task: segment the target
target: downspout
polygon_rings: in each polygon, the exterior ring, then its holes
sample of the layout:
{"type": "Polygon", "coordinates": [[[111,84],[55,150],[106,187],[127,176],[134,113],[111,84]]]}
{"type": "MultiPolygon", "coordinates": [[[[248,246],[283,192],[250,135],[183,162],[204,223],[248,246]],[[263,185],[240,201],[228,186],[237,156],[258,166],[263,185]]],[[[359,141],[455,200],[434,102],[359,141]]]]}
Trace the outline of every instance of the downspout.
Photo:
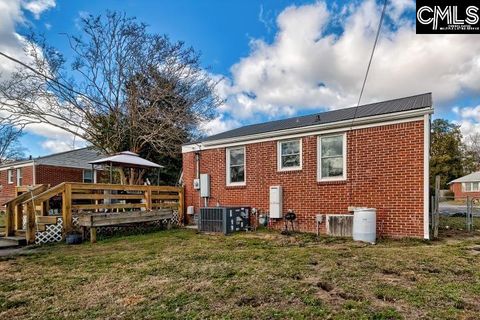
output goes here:
{"type": "Polygon", "coordinates": [[[431,118],[430,114],[425,114],[424,117],[424,175],[423,179],[424,185],[424,214],[423,218],[424,222],[424,239],[429,240],[430,238],[430,193],[430,175],[429,171],[430,155],[431,123],[431,118]]]}
{"type": "Polygon", "coordinates": [[[34,187],[36,184],[36,167],[35,160],[33,160],[32,167],[33,175],[32,173],[33,179],[32,183],[34,187]]]}
{"type": "Polygon", "coordinates": [[[199,152],[195,152],[196,169],[196,179],[199,179],[200,177],[200,154],[199,152]]]}
{"type": "MultiPolygon", "coordinates": [[[[195,152],[196,172],[196,179],[200,179],[200,154],[197,150],[197,152],[195,152]]],[[[202,205],[201,203],[202,201],[201,196],[201,192],[198,190],[197,189],[199,200],[199,209],[202,205]]]]}

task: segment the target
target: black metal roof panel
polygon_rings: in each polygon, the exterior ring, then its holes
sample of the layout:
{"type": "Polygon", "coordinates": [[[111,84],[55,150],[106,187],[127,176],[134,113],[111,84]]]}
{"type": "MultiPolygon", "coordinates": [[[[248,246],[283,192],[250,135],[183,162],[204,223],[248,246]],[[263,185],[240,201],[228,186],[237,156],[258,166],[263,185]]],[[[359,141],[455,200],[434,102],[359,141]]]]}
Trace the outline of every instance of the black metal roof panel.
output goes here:
{"type": "Polygon", "coordinates": [[[297,117],[245,126],[235,129],[214,135],[208,137],[197,142],[220,140],[281,130],[311,126],[331,123],[360,118],[413,110],[426,108],[432,106],[432,98],[431,93],[426,93],[413,96],[363,105],[359,106],[355,116],[355,111],[356,107],[345,108],[326,112],[297,117]]]}

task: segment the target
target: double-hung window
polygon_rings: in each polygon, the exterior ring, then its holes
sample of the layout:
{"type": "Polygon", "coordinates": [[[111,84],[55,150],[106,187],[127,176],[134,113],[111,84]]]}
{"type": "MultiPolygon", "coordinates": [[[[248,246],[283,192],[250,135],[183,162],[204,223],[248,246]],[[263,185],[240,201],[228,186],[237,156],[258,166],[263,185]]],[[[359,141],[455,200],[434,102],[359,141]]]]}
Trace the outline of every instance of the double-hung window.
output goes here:
{"type": "Polygon", "coordinates": [[[93,175],[93,170],[83,170],[83,182],[86,183],[92,183],[94,182],[93,175]]]}
{"type": "Polygon", "coordinates": [[[16,170],[16,174],[17,186],[21,186],[22,184],[23,179],[22,174],[22,170],[21,168],[17,168],[16,170]]]}
{"type": "Polygon", "coordinates": [[[324,136],[320,136],[318,139],[317,171],[318,181],[331,181],[346,180],[347,175],[346,170],[346,133],[339,134],[324,136]]]}
{"type": "Polygon", "coordinates": [[[463,183],[463,191],[466,192],[475,192],[480,191],[480,183],[478,182],[471,182],[467,183],[463,183]]]}
{"type": "Polygon", "coordinates": [[[13,184],[13,169],[8,169],[7,172],[7,180],[8,184],[13,184]]]}
{"type": "Polygon", "coordinates": [[[277,144],[277,155],[278,163],[277,163],[279,171],[300,170],[302,169],[302,144],[301,139],[294,139],[296,140],[279,141],[277,144]]]}
{"type": "Polygon", "coordinates": [[[246,185],[246,162],[245,147],[243,146],[241,147],[234,147],[226,149],[226,168],[227,186],[246,185]]]}

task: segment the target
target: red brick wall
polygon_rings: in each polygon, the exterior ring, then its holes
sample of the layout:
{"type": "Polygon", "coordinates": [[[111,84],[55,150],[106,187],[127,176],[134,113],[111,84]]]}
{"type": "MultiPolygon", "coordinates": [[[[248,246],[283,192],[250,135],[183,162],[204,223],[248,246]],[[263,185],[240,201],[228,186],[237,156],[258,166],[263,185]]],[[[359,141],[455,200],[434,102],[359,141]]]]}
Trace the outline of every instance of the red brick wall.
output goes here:
{"type": "Polygon", "coordinates": [[[480,192],[464,192],[462,189],[462,183],[460,183],[456,182],[458,183],[453,183],[450,185],[450,189],[453,193],[454,191],[454,196],[456,200],[466,199],[468,195],[468,197],[473,197],[480,198],[480,192]]]}
{"type": "MultiPolygon", "coordinates": [[[[349,206],[373,207],[377,209],[377,234],[381,236],[400,237],[423,237],[423,204],[424,188],[423,183],[424,133],[424,121],[415,121],[406,123],[382,126],[357,130],[347,133],[347,181],[337,182],[317,182],[317,136],[305,136],[302,141],[303,159],[303,169],[299,171],[277,172],[277,141],[271,141],[246,145],[246,186],[238,187],[226,187],[225,148],[200,151],[200,172],[211,174],[211,196],[209,205],[214,206],[218,203],[225,206],[240,205],[249,206],[264,210],[269,210],[269,186],[280,184],[283,188],[283,210],[293,209],[297,214],[299,228],[303,231],[315,231],[315,214],[346,214],[349,206]]],[[[195,152],[183,153],[183,165],[187,206],[193,205],[198,213],[200,200],[198,191],[193,189],[193,181],[195,174],[195,152]]],[[[272,225],[276,228],[283,228],[283,221],[277,221],[272,225]]]]}
{"type": "MultiPolygon", "coordinates": [[[[83,182],[83,170],[75,168],[59,167],[43,165],[36,165],[36,184],[49,184],[54,186],[62,182],[83,182]]],[[[11,199],[15,196],[15,188],[17,184],[16,169],[13,169],[13,184],[7,184],[7,171],[0,171],[0,185],[2,185],[2,189],[0,191],[0,207],[3,207],[3,203],[11,199]]],[[[33,173],[32,166],[22,167],[22,185],[33,185],[33,173]]]]}
{"type": "MultiPolygon", "coordinates": [[[[0,209],[5,202],[11,199],[15,196],[15,188],[17,185],[17,169],[13,167],[13,183],[8,185],[7,174],[8,170],[0,171],[0,185],[2,186],[0,190],[0,209]]],[[[33,173],[32,166],[27,166],[25,167],[21,167],[22,173],[22,185],[31,185],[33,182],[33,173]]]]}
{"type": "Polygon", "coordinates": [[[72,168],[51,166],[43,165],[37,165],[36,168],[36,172],[37,184],[49,184],[53,186],[63,182],[83,182],[83,169],[72,168]]]}

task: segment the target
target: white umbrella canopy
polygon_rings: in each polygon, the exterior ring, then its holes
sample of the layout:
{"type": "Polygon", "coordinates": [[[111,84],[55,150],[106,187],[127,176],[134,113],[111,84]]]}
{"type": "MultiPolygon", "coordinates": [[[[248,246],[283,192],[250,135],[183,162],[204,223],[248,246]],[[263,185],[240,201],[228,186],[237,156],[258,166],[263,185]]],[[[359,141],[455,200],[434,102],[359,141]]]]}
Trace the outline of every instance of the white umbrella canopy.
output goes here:
{"type": "MultiPolygon", "coordinates": [[[[95,165],[106,165],[110,167],[110,183],[112,183],[112,167],[118,167],[136,169],[145,169],[154,168],[159,169],[165,167],[140,157],[139,155],[133,152],[128,151],[124,151],[108,157],[89,162],[92,166],[92,170],[94,170],[95,165]]],[[[157,171],[158,181],[160,181],[159,171],[157,171]]]]}
{"type": "Polygon", "coordinates": [[[104,158],[89,162],[90,164],[95,165],[108,165],[120,167],[139,168],[163,168],[163,166],[142,158],[137,154],[133,152],[128,151],[124,151],[114,155],[104,158]]]}

